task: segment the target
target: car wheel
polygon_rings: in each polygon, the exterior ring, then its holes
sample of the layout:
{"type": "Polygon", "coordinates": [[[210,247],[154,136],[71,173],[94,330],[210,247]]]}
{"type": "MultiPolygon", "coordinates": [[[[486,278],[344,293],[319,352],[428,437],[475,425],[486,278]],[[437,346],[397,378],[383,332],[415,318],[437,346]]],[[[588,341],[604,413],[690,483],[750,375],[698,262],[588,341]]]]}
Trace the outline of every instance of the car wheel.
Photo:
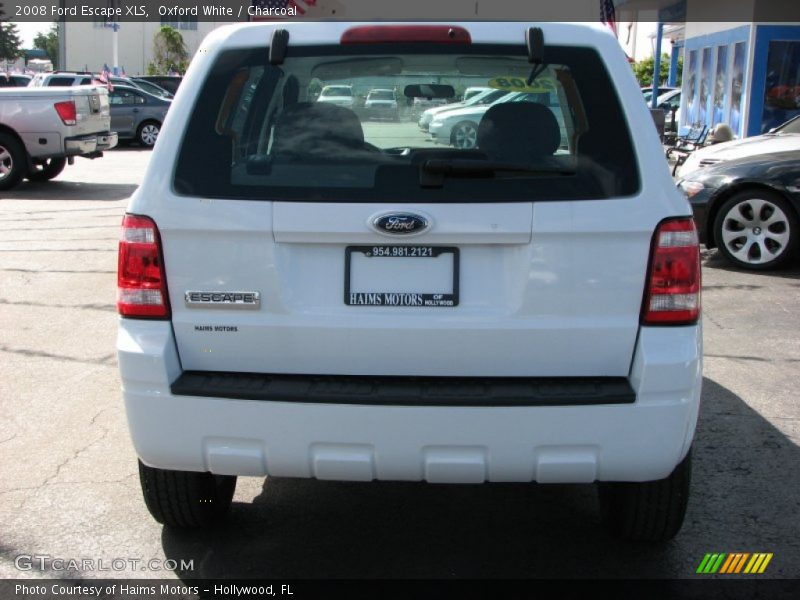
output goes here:
{"type": "Polygon", "coordinates": [[[463,121],[454,126],[451,133],[451,143],[454,147],[462,149],[471,149],[476,147],[477,143],[477,127],[473,122],[467,121],[463,121]]]}
{"type": "Polygon", "coordinates": [[[36,181],[38,182],[51,180],[61,173],[67,164],[67,159],[62,157],[63,158],[55,158],[47,159],[43,161],[39,161],[35,163],[34,170],[27,173],[27,179],[31,181],[36,181]]]}
{"type": "Polygon", "coordinates": [[[141,124],[137,132],[137,139],[141,145],[151,148],[155,145],[160,131],[160,124],[153,121],[148,121],[141,124]]]}
{"type": "Polygon", "coordinates": [[[601,483],[598,490],[603,521],[613,535],[626,540],[660,542],[669,540],[677,534],[683,523],[687,506],[691,476],[691,450],[666,479],[646,482],[623,482],[601,483]]]}
{"type": "Polygon", "coordinates": [[[722,205],[715,218],[714,227],[715,242],[721,253],[734,264],[740,267],[753,270],[763,270],[775,268],[786,262],[792,256],[797,245],[798,231],[797,217],[791,205],[784,199],[775,193],[766,190],[756,189],[741,192],[733,196],[722,205]]]}
{"type": "Polygon", "coordinates": [[[17,139],[8,134],[0,133],[0,190],[7,190],[16,186],[23,178],[27,169],[24,149],[17,140],[17,139]]]}
{"type": "Polygon", "coordinates": [[[139,461],[140,482],[146,506],[156,521],[168,526],[180,528],[193,528],[208,527],[222,518],[228,512],[236,486],[236,476],[224,476],[203,472],[191,472],[160,469],[147,466],[139,461]]]}

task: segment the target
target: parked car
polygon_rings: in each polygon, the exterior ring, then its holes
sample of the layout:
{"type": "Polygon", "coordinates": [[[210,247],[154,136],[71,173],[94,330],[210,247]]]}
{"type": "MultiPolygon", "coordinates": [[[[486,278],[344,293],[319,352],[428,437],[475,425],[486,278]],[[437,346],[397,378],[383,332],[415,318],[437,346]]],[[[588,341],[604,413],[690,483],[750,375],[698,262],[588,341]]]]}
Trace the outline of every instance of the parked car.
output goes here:
{"type": "Polygon", "coordinates": [[[678,177],[685,178],[693,171],[729,160],[770,153],[796,150],[800,150],[800,115],[761,135],[739,139],[704,147],[693,152],[677,170],[678,177]]]}
{"type": "Polygon", "coordinates": [[[691,204],[700,239],[709,248],[717,248],[724,257],[738,267],[754,270],[774,269],[798,257],[800,203],[800,152],[800,148],[790,151],[774,151],[724,161],[690,173],[677,184],[687,195],[691,204]]]}
{"type": "Polygon", "coordinates": [[[98,158],[106,150],[117,145],[117,135],[112,130],[106,88],[86,86],[66,89],[18,87],[0,88],[0,190],[12,189],[24,178],[34,181],[47,181],[60,174],[69,161],[70,165],[75,157],[98,158]]]}
{"type": "MultiPolygon", "coordinates": [[[[450,111],[445,111],[434,116],[429,126],[429,133],[434,143],[450,145],[456,148],[465,149],[474,149],[478,143],[478,133],[480,122],[490,107],[500,104],[507,103],[530,102],[545,103],[550,106],[549,94],[526,92],[511,92],[496,99],[488,105],[477,103],[475,105],[450,111]]],[[[551,108],[558,121],[563,122],[559,106],[553,105],[551,108]]],[[[560,145],[566,144],[566,132],[562,127],[560,145]]]]}
{"type": "Polygon", "coordinates": [[[31,76],[22,74],[13,74],[0,72],[0,88],[9,87],[27,87],[32,78],[31,76]]]}
{"type": "Polygon", "coordinates": [[[141,79],[157,85],[174,95],[176,94],[182,80],[182,77],[178,76],[140,76],[135,79],[141,79]]]}
{"type": "MultiPolygon", "coordinates": [[[[645,102],[649,105],[652,98],[653,90],[653,86],[645,86],[641,88],[641,89],[645,102]]],[[[657,88],[657,97],[661,96],[668,92],[679,90],[679,88],[668,86],[662,86],[657,88]]]]}
{"type": "Polygon", "coordinates": [[[333,104],[333,105],[351,108],[354,106],[354,99],[352,90],[352,86],[346,85],[328,85],[323,87],[317,99],[317,102],[333,104]]]}
{"type": "Polygon", "coordinates": [[[219,27],[204,41],[122,222],[119,250],[117,351],[123,395],[146,505],[155,519],[172,527],[203,527],[221,519],[230,506],[238,475],[296,477],[352,481],[393,480],[456,484],[493,482],[598,483],[603,519],[615,534],[628,539],[664,541],[679,532],[689,493],[692,442],[699,410],[702,375],[699,250],[691,209],[664,167],[659,141],[623,50],[603,24],[475,22],[458,25],[406,23],[286,22],[219,27]],[[381,127],[364,127],[353,108],[315,100],[306,93],[314,79],[335,86],[348,74],[381,90],[398,85],[399,66],[409,82],[441,77],[440,86],[406,84],[403,97],[442,96],[465,71],[488,82],[503,76],[524,82],[534,70],[552,87],[550,102],[495,102],[479,119],[478,150],[436,147],[419,136],[416,122],[400,123],[389,137],[381,127]]]}
{"type": "Polygon", "coordinates": [[[493,89],[485,86],[473,86],[467,88],[464,92],[461,98],[461,102],[466,102],[471,99],[477,95],[493,89]]]}
{"type": "Polygon", "coordinates": [[[132,84],[146,92],[160,98],[171,100],[174,98],[174,94],[168,91],[154,83],[138,78],[131,78],[132,84]]]}
{"type": "Polygon", "coordinates": [[[54,71],[50,72],[43,72],[35,74],[29,84],[29,86],[34,88],[41,87],[69,87],[81,85],[92,85],[95,80],[94,76],[91,72],[85,71],[81,72],[73,71],[54,71]]]}
{"type": "Polygon", "coordinates": [[[154,96],[136,88],[128,86],[116,85],[109,93],[109,98],[111,114],[111,126],[118,134],[120,140],[134,140],[146,147],[154,147],[162,125],[172,101],[154,96]]]}
{"type": "Polygon", "coordinates": [[[481,88],[484,90],[474,95],[466,101],[436,107],[425,110],[420,117],[418,121],[419,128],[424,131],[428,131],[430,124],[434,117],[442,114],[442,113],[473,106],[487,106],[509,93],[508,91],[489,88],[481,88]]]}
{"type": "Polygon", "coordinates": [[[679,88],[666,92],[657,98],[657,107],[665,111],[665,129],[677,130],[680,123],[681,113],[680,107],[682,92],[679,88]]]}
{"type": "Polygon", "coordinates": [[[368,118],[398,120],[399,115],[397,98],[393,89],[372,89],[367,95],[364,106],[365,115],[368,118]]]}

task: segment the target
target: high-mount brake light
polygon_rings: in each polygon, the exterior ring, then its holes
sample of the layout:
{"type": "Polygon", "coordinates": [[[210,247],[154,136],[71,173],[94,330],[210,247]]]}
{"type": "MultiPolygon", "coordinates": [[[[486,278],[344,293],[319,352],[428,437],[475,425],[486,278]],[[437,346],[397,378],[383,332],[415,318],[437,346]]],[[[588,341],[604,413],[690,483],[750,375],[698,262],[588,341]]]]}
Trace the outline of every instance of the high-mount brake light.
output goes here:
{"type": "Polygon", "coordinates": [[[656,229],[652,246],[644,304],[642,312],[642,323],[654,325],[683,325],[696,323],[700,315],[700,297],[701,279],[700,256],[697,231],[692,218],[678,218],[662,222],[656,229]]]}
{"type": "Polygon", "coordinates": [[[471,35],[464,27],[441,25],[368,25],[350,28],[343,33],[341,39],[341,44],[368,44],[391,43],[429,43],[452,44],[471,44],[471,35]]]}
{"type": "Polygon", "coordinates": [[[54,108],[65,125],[75,125],[77,121],[77,109],[74,101],[70,100],[71,101],[64,101],[55,103],[54,108]]]}
{"type": "Polygon", "coordinates": [[[156,223],[148,217],[127,214],[123,219],[118,259],[118,288],[117,305],[119,314],[123,316],[158,319],[169,319],[171,315],[169,304],[160,238],[156,223]]]}

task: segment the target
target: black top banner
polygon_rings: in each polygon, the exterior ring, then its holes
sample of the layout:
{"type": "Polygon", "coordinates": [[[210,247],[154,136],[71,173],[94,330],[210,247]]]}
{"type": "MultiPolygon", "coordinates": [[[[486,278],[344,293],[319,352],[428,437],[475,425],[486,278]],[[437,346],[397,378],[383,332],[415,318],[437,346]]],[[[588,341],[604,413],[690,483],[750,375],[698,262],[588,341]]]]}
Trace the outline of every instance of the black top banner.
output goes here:
{"type": "Polygon", "coordinates": [[[185,21],[231,22],[261,20],[329,20],[352,21],[397,20],[432,21],[539,21],[630,22],[634,21],[691,22],[743,22],[800,23],[800,2],[781,0],[560,0],[556,2],[525,2],[517,0],[359,0],[0,0],[0,8],[5,14],[0,18],[13,21],[49,22],[58,20],[92,22],[141,22],[145,21],[171,23],[185,21]]]}

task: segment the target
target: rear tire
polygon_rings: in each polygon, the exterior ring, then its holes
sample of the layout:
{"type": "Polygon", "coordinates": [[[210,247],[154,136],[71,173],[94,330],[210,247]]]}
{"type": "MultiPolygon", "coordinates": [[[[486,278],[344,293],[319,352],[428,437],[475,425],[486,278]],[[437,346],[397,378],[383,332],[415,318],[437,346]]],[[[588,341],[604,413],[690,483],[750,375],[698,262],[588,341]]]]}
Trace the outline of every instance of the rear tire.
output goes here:
{"type": "Polygon", "coordinates": [[[221,519],[227,512],[231,504],[236,484],[236,476],[222,476],[204,472],[191,472],[160,469],[147,466],[139,461],[140,482],[146,506],[155,520],[167,526],[179,528],[200,528],[212,525],[221,519]]]}
{"type": "Polygon", "coordinates": [[[41,182],[50,180],[61,174],[67,163],[67,159],[62,157],[63,158],[55,158],[47,159],[44,161],[35,163],[35,170],[28,172],[27,176],[26,176],[29,181],[41,182]]]}
{"type": "Polygon", "coordinates": [[[666,479],[637,483],[621,482],[601,483],[598,490],[603,521],[612,534],[620,538],[633,541],[664,542],[674,537],[682,527],[687,507],[691,475],[691,450],[666,479]]]}
{"type": "Polygon", "coordinates": [[[5,190],[12,189],[22,180],[26,173],[27,169],[25,150],[16,138],[6,133],[0,132],[0,190],[5,190]]]}

